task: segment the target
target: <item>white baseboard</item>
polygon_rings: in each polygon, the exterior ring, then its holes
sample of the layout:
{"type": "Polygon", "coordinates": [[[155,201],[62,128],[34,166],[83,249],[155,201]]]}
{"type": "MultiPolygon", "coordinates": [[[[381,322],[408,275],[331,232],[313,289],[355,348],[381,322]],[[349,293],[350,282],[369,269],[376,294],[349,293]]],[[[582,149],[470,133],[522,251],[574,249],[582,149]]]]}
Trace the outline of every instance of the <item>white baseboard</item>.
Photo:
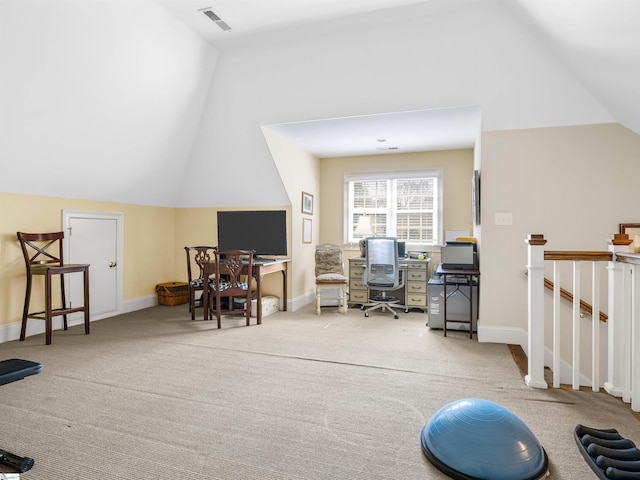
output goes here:
{"type": "Polygon", "coordinates": [[[500,343],[512,345],[520,345],[526,352],[528,348],[527,344],[528,335],[526,331],[520,328],[508,327],[483,327],[480,321],[478,321],[477,330],[478,341],[484,343],[500,343]]]}
{"type": "Polygon", "coordinates": [[[287,303],[287,310],[292,312],[304,307],[310,303],[315,303],[315,291],[313,291],[297,297],[293,299],[288,298],[287,303]]]}
{"type": "MultiPolygon", "coordinates": [[[[151,295],[123,301],[123,311],[112,311],[97,315],[91,315],[91,322],[93,322],[121,314],[152,307],[158,304],[157,295],[151,295]]],[[[20,339],[21,321],[0,327],[0,344],[7,342],[20,339]]],[[[43,320],[30,319],[27,323],[26,337],[45,333],[45,324],[43,320]]],[[[80,325],[84,322],[82,314],[69,315],[68,322],[69,327],[80,325]]],[[[62,329],[62,316],[53,318],[53,329],[56,330],[62,329]]]]}
{"type": "Polygon", "coordinates": [[[123,313],[127,313],[143,309],[152,307],[158,305],[158,300],[157,295],[147,295],[149,296],[139,297],[134,299],[128,300],[123,301],[123,313]]]}

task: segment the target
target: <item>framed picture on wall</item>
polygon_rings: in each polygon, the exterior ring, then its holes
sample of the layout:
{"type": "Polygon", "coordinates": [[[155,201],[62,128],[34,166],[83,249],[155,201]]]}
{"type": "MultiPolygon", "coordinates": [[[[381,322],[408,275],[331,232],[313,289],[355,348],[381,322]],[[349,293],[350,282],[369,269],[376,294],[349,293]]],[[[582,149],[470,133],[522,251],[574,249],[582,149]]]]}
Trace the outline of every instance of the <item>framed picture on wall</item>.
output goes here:
{"type": "Polygon", "coordinates": [[[631,239],[636,235],[640,234],[640,223],[623,223],[619,224],[619,233],[624,234],[624,233],[628,234],[631,239]]]}
{"type": "Polygon", "coordinates": [[[302,206],[301,210],[303,214],[308,214],[312,215],[313,213],[313,195],[305,192],[302,192],[302,206]]]}
{"type": "Polygon", "coordinates": [[[312,241],[312,220],[309,218],[303,218],[303,220],[302,239],[303,243],[311,243],[312,241]]]}
{"type": "Polygon", "coordinates": [[[472,209],[473,225],[481,225],[480,208],[480,174],[479,170],[474,170],[472,180],[472,209]]]}
{"type": "Polygon", "coordinates": [[[629,235],[629,239],[633,241],[633,251],[636,253],[640,253],[640,223],[620,223],[619,226],[619,233],[623,234],[625,233],[629,235]]]}

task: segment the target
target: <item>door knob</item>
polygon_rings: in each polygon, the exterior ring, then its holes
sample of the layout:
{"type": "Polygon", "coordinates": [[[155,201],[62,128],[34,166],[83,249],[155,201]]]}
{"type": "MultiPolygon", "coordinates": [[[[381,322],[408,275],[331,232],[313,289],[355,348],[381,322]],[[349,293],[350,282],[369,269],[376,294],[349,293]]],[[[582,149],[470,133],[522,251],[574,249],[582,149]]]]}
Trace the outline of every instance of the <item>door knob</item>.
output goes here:
{"type": "Polygon", "coordinates": [[[109,265],[110,268],[112,268],[116,267],[117,263],[118,262],[110,262],[109,265]]]}

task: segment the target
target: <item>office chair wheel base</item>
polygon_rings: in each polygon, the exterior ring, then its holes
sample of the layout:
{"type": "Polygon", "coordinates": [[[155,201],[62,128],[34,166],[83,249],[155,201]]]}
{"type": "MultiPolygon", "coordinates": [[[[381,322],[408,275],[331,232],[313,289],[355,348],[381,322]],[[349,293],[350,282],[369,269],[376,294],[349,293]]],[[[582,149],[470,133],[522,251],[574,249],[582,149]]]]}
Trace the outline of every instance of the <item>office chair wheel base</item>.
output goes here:
{"type": "Polygon", "coordinates": [[[365,311],[364,316],[368,318],[369,317],[369,313],[367,311],[366,313],[365,311]]]}
{"type": "Polygon", "coordinates": [[[399,316],[398,315],[394,315],[394,319],[399,319],[399,316]]]}

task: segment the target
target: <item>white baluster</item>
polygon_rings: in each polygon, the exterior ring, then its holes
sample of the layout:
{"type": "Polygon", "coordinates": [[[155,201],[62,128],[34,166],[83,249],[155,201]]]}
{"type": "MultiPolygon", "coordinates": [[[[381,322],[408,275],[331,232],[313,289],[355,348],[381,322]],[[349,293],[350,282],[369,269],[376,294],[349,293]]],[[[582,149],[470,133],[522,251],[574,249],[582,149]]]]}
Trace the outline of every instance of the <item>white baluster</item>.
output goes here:
{"type": "Polygon", "coordinates": [[[628,251],[628,246],[622,245],[616,245],[609,241],[608,250],[613,254],[613,259],[607,263],[608,277],[608,313],[607,330],[608,343],[607,347],[608,363],[607,379],[604,384],[605,391],[618,398],[623,396],[625,373],[628,367],[624,364],[624,346],[627,341],[625,337],[624,292],[624,264],[615,260],[616,253],[628,251]]]}
{"type": "Polygon", "coordinates": [[[527,240],[528,246],[528,312],[528,373],[525,378],[526,384],[531,387],[540,388],[547,388],[547,384],[544,378],[544,246],[546,242],[542,235],[530,235],[527,240]]]}
{"type": "Polygon", "coordinates": [[[599,262],[592,262],[592,347],[592,391],[598,392],[600,387],[600,300],[600,285],[599,272],[597,266],[599,262]]]}
{"type": "Polygon", "coordinates": [[[574,390],[578,390],[580,386],[580,309],[581,287],[581,273],[580,262],[574,260],[573,265],[573,346],[572,369],[572,387],[574,390]]]}
{"type": "Polygon", "coordinates": [[[561,318],[561,306],[560,302],[561,298],[560,263],[554,260],[553,265],[553,281],[554,285],[553,294],[553,373],[553,388],[560,388],[561,368],[560,346],[561,318]]]}
{"type": "Polygon", "coordinates": [[[636,412],[640,411],[640,316],[640,268],[635,264],[630,267],[631,273],[631,320],[630,324],[631,330],[631,360],[629,364],[631,376],[631,410],[636,412]]]}

